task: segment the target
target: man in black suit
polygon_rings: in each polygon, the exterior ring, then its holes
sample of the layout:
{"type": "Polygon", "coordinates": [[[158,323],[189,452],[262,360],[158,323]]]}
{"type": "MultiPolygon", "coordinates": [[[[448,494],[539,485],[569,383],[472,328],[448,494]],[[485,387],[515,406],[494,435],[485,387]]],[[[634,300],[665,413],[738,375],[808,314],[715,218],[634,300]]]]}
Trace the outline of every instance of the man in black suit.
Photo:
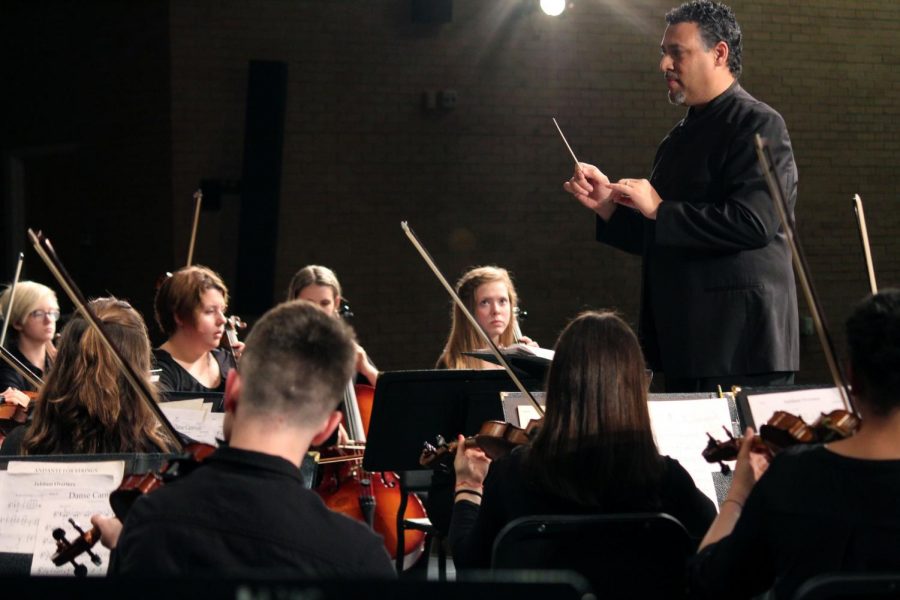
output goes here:
{"type": "Polygon", "coordinates": [[[768,141],[791,213],[796,202],[797,172],[786,127],[779,114],[744,91],[737,80],[741,72],[741,33],[731,8],[708,0],[695,0],[672,10],[666,16],[668,25],[662,41],[660,67],[667,81],[669,102],[688,107],[686,115],[659,145],[649,179],[622,179],[613,184],[596,166],[582,163],[563,188],[597,214],[597,239],[614,247],[643,256],[640,332],[645,354],[654,370],[664,372],[667,392],[712,391],[718,386],[790,384],[799,365],[797,302],[790,251],[755,152],[753,140],[757,133],[768,141]]]}

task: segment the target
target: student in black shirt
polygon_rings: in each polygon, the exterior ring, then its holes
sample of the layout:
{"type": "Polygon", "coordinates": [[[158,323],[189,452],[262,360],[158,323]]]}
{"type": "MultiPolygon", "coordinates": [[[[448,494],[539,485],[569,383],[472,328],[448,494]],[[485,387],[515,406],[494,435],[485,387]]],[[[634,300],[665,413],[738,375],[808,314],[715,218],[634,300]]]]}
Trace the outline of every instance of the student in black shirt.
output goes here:
{"type": "MultiPolygon", "coordinates": [[[[235,367],[235,357],[220,346],[227,321],[228,289],[218,274],[203,266],[193,266],[180,269],[164,280],[157,291],[154,304],[157,323],[168,338],[153,354],[156,367],[160,369],[158,385],[162,392],[223,392],[228,372],[235,367]]],[[[244,344],[238,344],[234,350],[238,357],[244,344]]]]}
{"type": "Polygon", "coordinates": [[[224,431],[229,446],[217,450],[193,472],[136,501],[123,525],[115,519],[96,516],[91,521],[103,530],[103,544],[114,547],[110,575],[174,576],[377,577],[394,577],[393,566],[380,538],[362,523],[327,509],[317,494],[303,487],[299,467],[308,447],[329,437],[341,418],[335,408],[352,373],[356,354],[349,328],[338,319],[331,318],[305,300],[282,304],[265,314],[249,335],[239,369],[230,372],[225,393],[226,417],[224,431]]]}
{"type": "Polygon", "coordinates": [[[677,461],[659,454],[653,438],[647,404],[647,380],[642,353],[635,335],[625,322],[610,312],[586,312],[570,323],[559,337],[548,376],[544,422],[533,442],[492,463],[476,448],[457,453],[455,461],[456,491],[449,538],[457,568],[489,566],[492,544],[503,526],[518,517],[537,514],[586,514],[636,512],[663,512],[671,514],[699,539],[716,513],[712,502],[696,488],[690,476],[677,461]]]}
{"type": "MultiPolygon", "coordinates": [[[[21,281],[16,284],[14,298],[11,287],[6,288],[0,296],[0,325],[4,325],[3,320],[9,312],[9,323],[5,323],[7,334],[5,348],[35,376],[42,380],[51,364],[56,351],[53,342],[60,313],[59,306],[55,292],[51,289],[39,283],[30,281],[21,281]]],[[[4,361],[0,361],[0,393],[6,401],[26,405],[30,399],[22,392],[37,392],[36,388],[32,385],[17,371],[4,361]]]]}
{"type": "Polygon", "coordinates": [[[773,587],[776,598],[790,598],[802,581],[821,573],[891,571],[900,570],[900,370],[900,290],[890,289],[869,297],[857,306],[846,324],[852,394],[863,423],[856,434],[841,441],[787,450],[775,457],[756,484],[756,474],[764,469],[752,467],[751,458],[763,458],[751,452],[750,429],[739,455],[731,488],[720,512],[703,541],[691,574],[695,596],[714,598],[749,598],[773,587]]]}

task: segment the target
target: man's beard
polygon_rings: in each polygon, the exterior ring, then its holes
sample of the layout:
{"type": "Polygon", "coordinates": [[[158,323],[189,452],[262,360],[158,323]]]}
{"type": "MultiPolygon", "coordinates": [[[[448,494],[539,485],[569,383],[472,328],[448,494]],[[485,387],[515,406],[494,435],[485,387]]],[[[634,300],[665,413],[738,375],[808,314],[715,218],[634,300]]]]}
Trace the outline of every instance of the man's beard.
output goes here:
{"type": "Polygon", "coordinates": [[[670,103],[677,106],[684,105],[685,101],[685,94],[683,90],[676,91],[668,90],[667,95],[670,103]]]}

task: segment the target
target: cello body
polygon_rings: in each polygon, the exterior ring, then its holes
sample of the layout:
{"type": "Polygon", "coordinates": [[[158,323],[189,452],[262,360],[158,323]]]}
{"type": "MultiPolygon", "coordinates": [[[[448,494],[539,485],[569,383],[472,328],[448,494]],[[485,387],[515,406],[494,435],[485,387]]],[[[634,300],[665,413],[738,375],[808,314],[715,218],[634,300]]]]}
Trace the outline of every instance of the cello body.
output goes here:
{"type": "MultiPolygon", "coordinates": [[[[316,489],[329,509],[366,523],[384,539],[384,545],[393,559],[397,561],[398,543],[397,516],[403,500],[399,479],[394,472],[370,472],[363,469],[361,456],[355,452],[345,460],[339,461],[342,450],[327,453],[338,461],[321,466],[320,481],[316,489]]],[[[344,399],[345,409],[345,421],[349,435],[358,444],[364,444],[374,395],[374,387],[362,385],[350,385],[344,399]]],[[[411,567],[424,552],[425,533],[417,530],[404,531],[403,563],[404,569],[411,567]]],[[[414,494],[409,494],[403,518],[423,518],[427,516],[420,499],[414,494]]]]}

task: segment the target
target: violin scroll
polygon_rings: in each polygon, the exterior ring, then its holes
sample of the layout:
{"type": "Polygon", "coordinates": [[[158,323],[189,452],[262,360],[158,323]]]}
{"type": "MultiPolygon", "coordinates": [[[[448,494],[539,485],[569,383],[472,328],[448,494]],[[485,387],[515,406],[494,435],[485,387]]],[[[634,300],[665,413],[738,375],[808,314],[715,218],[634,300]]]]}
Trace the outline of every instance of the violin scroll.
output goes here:
{"type": "Polygon", "coordinates": [[[54,529],[52,534],[57,546],[57,551],[50,557],[54,565],[62,566],[70,562],[74,567],[75,576],[86,577],[88,568],[83,564],[74,561],[81,553],[87,553],[92,563],[97,566],[102,565],[102,559],[90,549],[100,540],[101,532],[96,526],[87,531],[84,530],[70,517],[69,522],[79,535],[70,543],[66,538],[65,531],[61,528],[54,529]]]}

